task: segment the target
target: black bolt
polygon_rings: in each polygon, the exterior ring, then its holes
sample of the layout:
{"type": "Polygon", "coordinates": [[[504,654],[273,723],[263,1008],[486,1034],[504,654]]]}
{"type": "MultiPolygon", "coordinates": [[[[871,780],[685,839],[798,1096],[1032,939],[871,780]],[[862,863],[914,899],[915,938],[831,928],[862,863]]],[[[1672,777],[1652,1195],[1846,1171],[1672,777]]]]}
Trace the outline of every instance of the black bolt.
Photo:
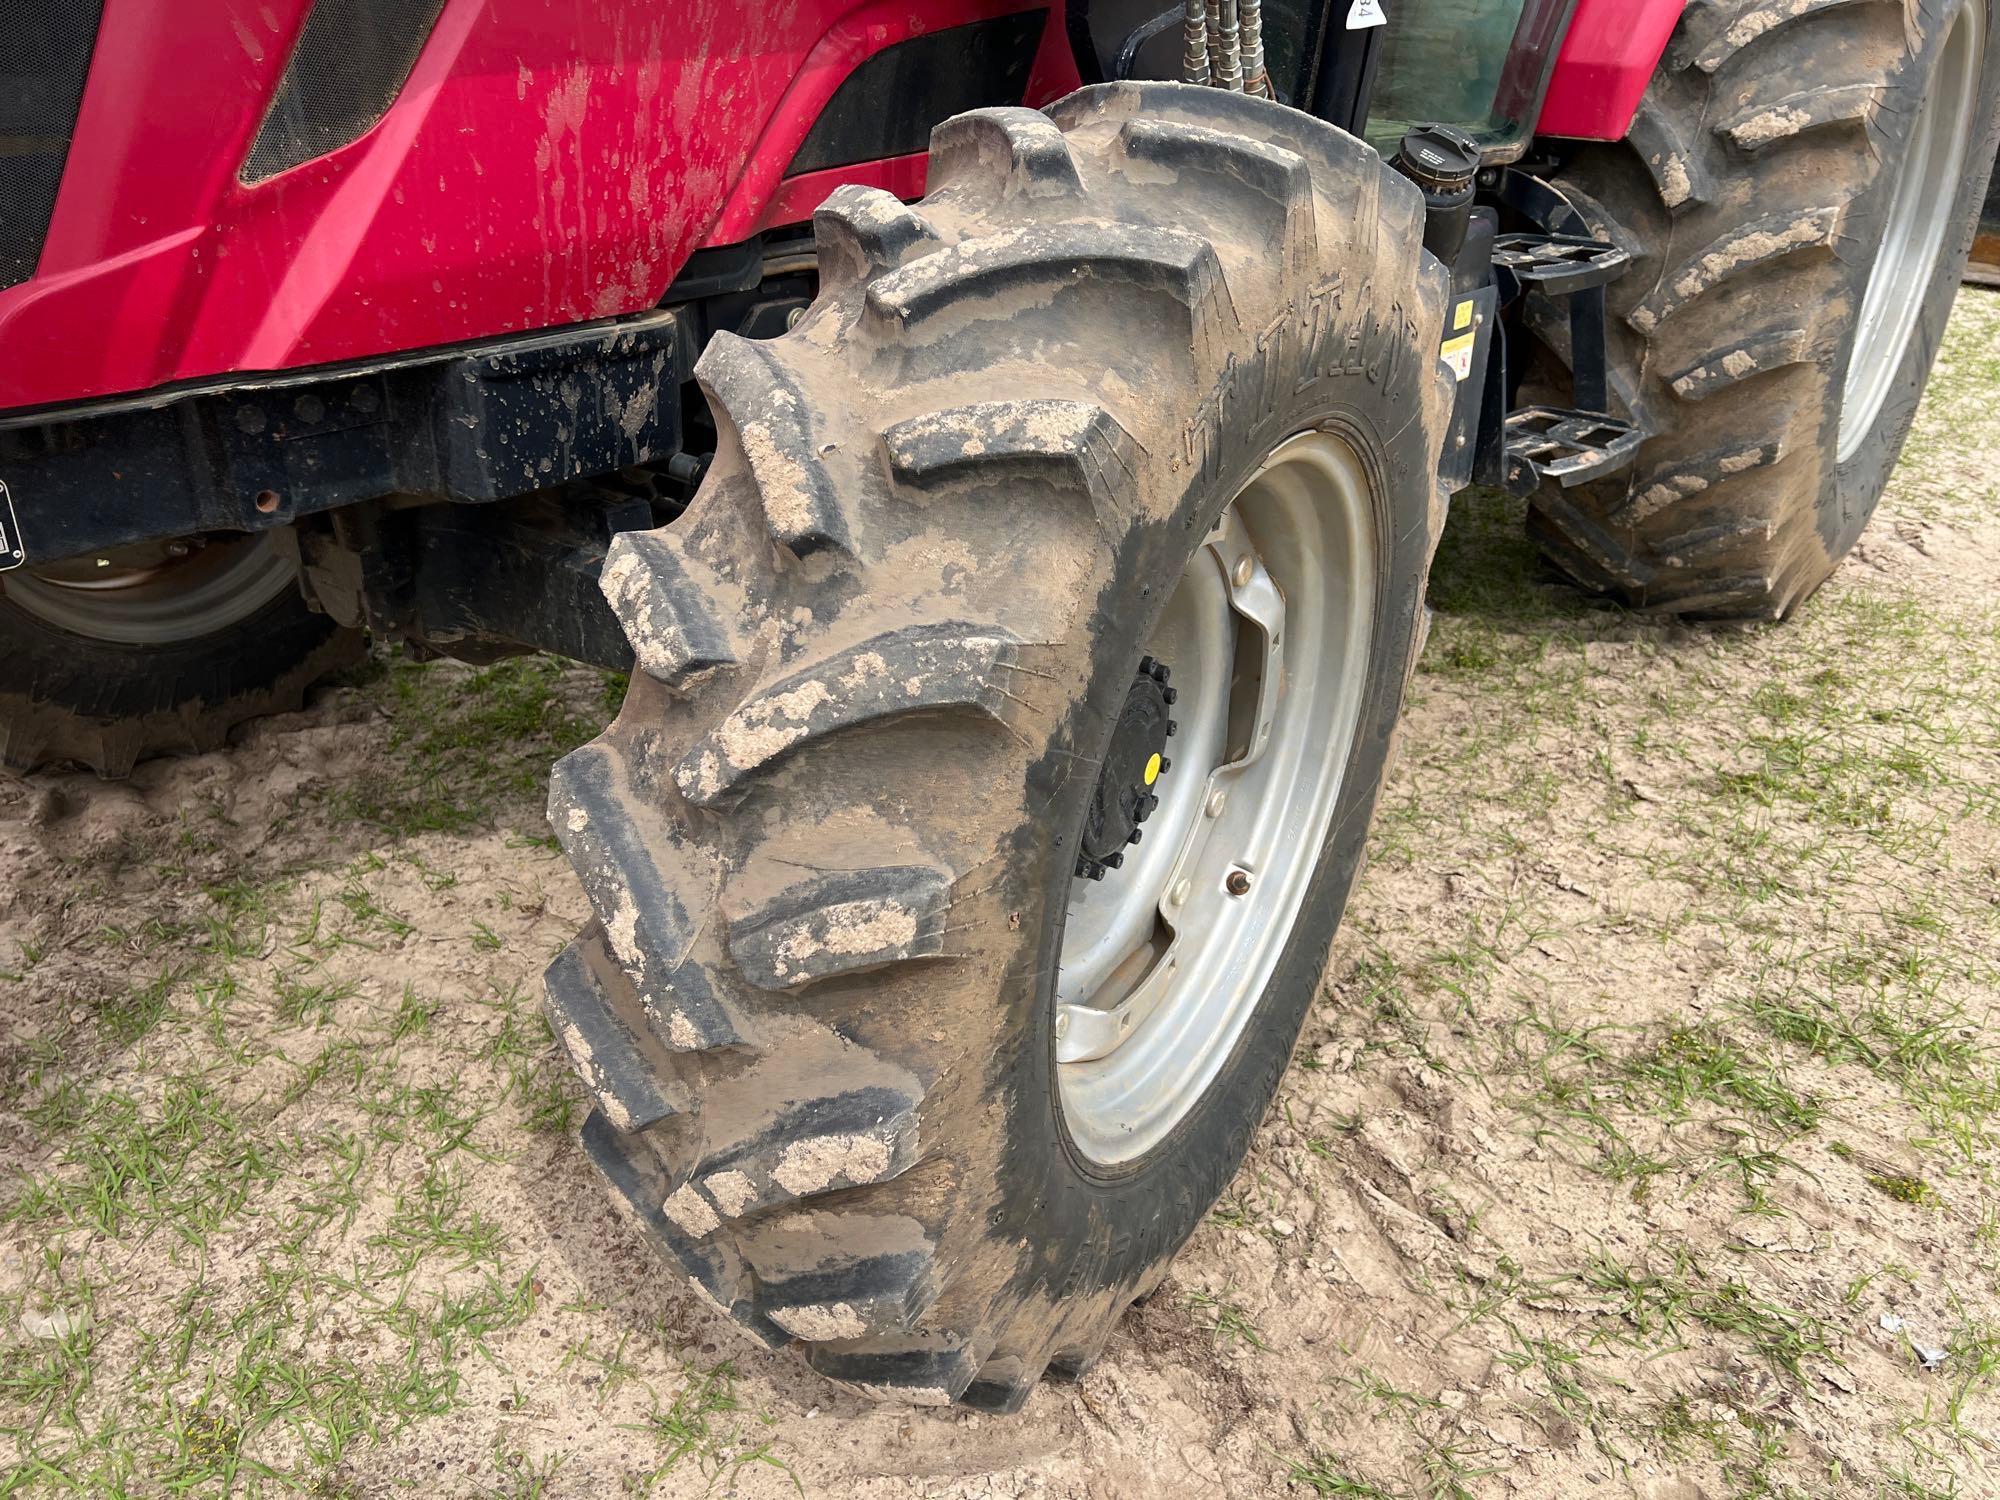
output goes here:
{"type": "Polygon", "coordinates": [[[1177,702],[1178,694],[1178,690],[1171,687],[1165,687],[1162,692],[1163,700],[1170,706],[1177,702]]]}
{"type": "Polygon", "coordinates": [[[1143,830],[1135,826],[1128,836],[1128,843],[1135,845],[1141,842],[1143,830]]]}
{"type": "MultiPolygon", "coordinates": [[[[1162,776],[1171,770],[1172,763],[1170,759],[1163,755],[1160,761],[1159,771],[1162,776]]],[[[1157,805],[1158,798],[1153,796],[1152,801],[1157,805]]]]}
{"type": "Polygon", "coordinates": [[[1178,725],[1174,720],[1168,720],[1165,727],[1165,732],[1168,737],[1174,736],[1178,731],[1178,725]]]}
{"type": "Polygon", "coordinates": [[[1123,860],[1122,851],[1115,851],[1106,856],[1102,863],[1105,868],[1112,869],[1122,868],[1123,860]]]}
{"type": "Polygon", "coordinates": [[[1138,671],[1141,676],[1154,676],[1157,670],[1155,660],[1149,656],[1143,656],[1138,671]]]}
{"type": "Polygon", "coordinates": [[[1164,684],[1170,679],[1170,670],[1165,664],[1152,663],[1150,674],[1157,683],[1164,684]]]}

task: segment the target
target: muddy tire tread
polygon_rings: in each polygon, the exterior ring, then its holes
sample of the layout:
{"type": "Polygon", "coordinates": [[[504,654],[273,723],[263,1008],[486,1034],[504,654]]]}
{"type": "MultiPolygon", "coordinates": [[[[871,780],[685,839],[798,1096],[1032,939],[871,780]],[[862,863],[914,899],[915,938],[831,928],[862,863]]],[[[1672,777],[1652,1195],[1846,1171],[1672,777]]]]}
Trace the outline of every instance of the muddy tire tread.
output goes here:
{"type": "MultiPolygon", "coordinates": [[[[1227,267],[1198,214],[1142,223],[1138,177],[1202,160],[1200,192],[1305,255],[1317,244],[1315,172],[1364,174],[1415,244],[1421,205],[1358,143],[1336,138],[1331,165],[1230,130],[1243,104],[1197,98],[1143,123],[1095,109],[981,110],[937,127],[928,198],[913,207],[867,189],[840,189],[815,216],[825,273],[820,300],[788,335],[764,345],[719,336],[697,367],[722,436],[714,468],[682,521],[617,545],[605,592],[643,666],[612,728],[557,766],[549,818],[588,895],[594,924],[548,971],[549,1014],[595,1102],[583,1143],[639,1226],[715,1303],[767,1344],[798,1343],[815,1369],[866,1394],[912,1403],[1017,1408],[1055,1357],[1087,1360],[1143,1285],[1076,1299],[1051,1319],[970,1275],[967,1261],[1022,1253],[985,1242],[978,1194],[927,1150],[929,1121],[978,1086],[969,1064],[938,1065],[950,1037],[902,1010],[915,983],[978,984],[994,848],[901,795],[929,759],[1008,766],[1048,735],[1058,654],[1083,623],[1051,624],[1136,523],[1144,449],[1119,403],[1094,395],[1102,368],[1048,373],[1046,395],[994,399],[993,330],[1060,300],[1064,322],[1112,329],[1131,377],[1185,379],[1283,285],[1280,268],[1233,250],[1227,267]],[[997,537],[980,570],[955,561],[954,538],[977,529],[997,537]],[[848,809],[837,828],[793,811],[811,797],[848,809]]],[[[1441,436],[1449,389],[1440,366],[1427,419],[1441,436]]],[[[1442,317],[1441,277],[1423,283],[1442,317]]]]}
{"type": "MultiPolygon", "coordinates": [[[[1558,179],[1600,234],[1634,253],[1634,268],[1611,288],[1613,391],[1653,434],[1627,474],[1564,491],[1547,485],[1532,498],[1531,529],[1553,561],[1588,588],[1609,592],[1635,608],[1720,617],[1780,618],[1816,587],[1835,566],[1816,513],[1827,464],[1816,425],[1841,345],[1841,271],[1855,232],[1851,211],[1872,178],[1882,79],[1900,58],[1902,8],[1888,0],[1694,0],[1686,10],[1625,144],[1581,148],[1558,179]]],[[[1565,338],[1545,311],[1535,330],[1559,360],[1567,357],[1565,338]]]]}

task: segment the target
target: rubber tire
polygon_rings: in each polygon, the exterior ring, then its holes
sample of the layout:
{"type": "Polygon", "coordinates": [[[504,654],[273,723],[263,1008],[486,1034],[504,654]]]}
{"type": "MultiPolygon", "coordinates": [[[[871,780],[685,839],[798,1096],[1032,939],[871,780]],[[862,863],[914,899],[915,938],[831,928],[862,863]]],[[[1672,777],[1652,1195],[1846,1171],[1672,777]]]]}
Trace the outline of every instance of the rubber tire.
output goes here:
{"type": "Polygon", "coordinates": [[[1447,285],[1421,247],[1419,195],[1354,138],[1266,101],[1178,84],[1086,88],[1049,111],[984,110],[946,121],[932,135],[929,196],[913,209],[874,189],[841,188],[816,216],[823,291],[797,328],[769,344],[717,335],[696,370],[717,415],[721,451],[687,514],[667,528],[617,539],[603,581],[641,664],[615,724],[555,768],[549,814],[597,917],[547,973],[550,1022],[596,1101],[582,1140],[640,1224],[715,1303],[770,1345],[797,1339],[817,1370],[876,1398],[1014,1409],[1052,1361],[1074,1369],[1097,1353],[1124,1307],[1151,1286],[1237,1167],[1290,1054],[1353,877],[1419,636],[1424,584],[1444,509],[1436,465],[1453,387],[1437,351],[1447,285]],[[1372,477],[1383,562],[1362,723],[1316,880],[1261,1009],[1212,1091],[1162,1146],[1118,1173],[1096,1172],[1067,1145],[1053,1078],[1054,980],[1084,803],[1149,629],[1214,518],[1271,450],[1322,423],[1346,435],[1372,477]]]}
{"type": "MultiPolygon", "coordinates": [[[[1631,252],[1635,264],[1610,288],[1609,351],[1614,400],[1653,434],[1626,475],[1567,490],[1546,484],[1533,498],[1529,525],[1551,559],[1583,585],[1644,609],[1716,618],[1781,618],[1811,594],[1859,539],[1901,454],[1964,269],[2000,130],[2000,34],[1990,7],[1978,115],[1952,222],[1900,375],[1863,445],[1845,465],[1837,462],[1843,385],[1860,306],[1921,95],[1960,0],[1691,0],[1624,144],[1580,147],[1555,179],[1597,233],[1631,252]]],[[[1563,362],[1568,338],[1552,307],[1534,306],[1529,323],[1563,362]]]]}
{"type": "Polygon", "coordinates": [[[295,590],[224,630],[173,646],[147,647],[94,640],[61,629],[24,610],[0,589],[0,764],[19,774],[67,761],[111,778],[122,777],[140,760],[161,754],[205,752],[222,746],[233,728],[254,717],[299,709],[312,683],[363,658],[364,637],[310,611],[295,590]]]}

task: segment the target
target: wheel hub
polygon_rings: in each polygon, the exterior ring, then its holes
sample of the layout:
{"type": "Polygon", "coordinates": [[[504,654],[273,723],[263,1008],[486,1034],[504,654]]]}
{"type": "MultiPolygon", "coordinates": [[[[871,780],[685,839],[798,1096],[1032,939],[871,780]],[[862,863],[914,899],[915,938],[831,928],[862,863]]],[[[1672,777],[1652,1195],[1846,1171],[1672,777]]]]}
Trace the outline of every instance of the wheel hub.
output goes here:
{"type": "Polygon", "coordinates": [[[1141,661],[1112,737],[1086,816],[1076,877],[1101,882],[1108,871],[1123,867],[1125,847],[1141,843],[1144,825],[1161,803],[1153,788],[1173,764],[1164,751],[1179,727],[1169,714],[1179,692],[1170,685],[1171,669],[1149,656],[1141,661]]]}
{"type": "Polygon", "coordinates": [[[1187,566],[1146,643],[1148,655],[1128,692],[1091,802],[1065,919],[1054,1020],[1059,1102],[1070,1140],[1090,1160],[1113,1165],[1141,1156],[1162,1140],[1214,1084],[1268,986],[1292,934],[1328,836],[1356,729],[1370,655],[1377,569],[1373,502],[1361,459],[1336,435],[1310,431],[1283,444],[1226,508],[1187,566]],[[1168,738],[1174,722],[1172,775],[1146,775],[1168,738]]]}
{"type": "Polygon", "coordinates": [[[44,567],[16,570],[0,578],[0,590],[15,605],[49,625],[87,639],[140,647],[172,646],[214,635],[247,618],[296,585],[297,566],[271,533],[255,535],[187,539],[94,553],[44,567]]]}

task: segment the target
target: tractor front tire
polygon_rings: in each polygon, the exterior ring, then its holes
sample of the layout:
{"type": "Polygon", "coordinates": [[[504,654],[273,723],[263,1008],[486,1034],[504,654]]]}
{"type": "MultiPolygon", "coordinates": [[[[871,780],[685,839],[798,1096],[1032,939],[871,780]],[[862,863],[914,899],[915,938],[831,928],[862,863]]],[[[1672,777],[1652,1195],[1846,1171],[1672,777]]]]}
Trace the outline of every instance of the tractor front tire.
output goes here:
{"type": "MultiPolygon", "coordinates": [[[[1902,450],[1963,272],[2000,131],[2000,39],[1992,0],[1691,0],[1624,144],[1580,147],[1555,179],[1597,233],[1631,252],[1634,264],[1610,290],[1610,363],[1614,400],[1651,433],[1628,474],[1567,490],[1548,484],[1534,497],[1529,524],[1550,557],[1582,584],[1646,609],[1717,618],[1780,618],[1813,592],[1860,538],[1902,450]]],[[[1558,361],[1568,353],[1559,319],[1545,306],[1529,314],[1558,361]]]]}
{"type": "MultiPolygon", "coordinates": [[[[1275,104],[1209,89],[1127,84],[1085,89],[1049,111],[979,110],[937,127],[923,202],[846,187],[816,217],[823,290],[801,323],[771,343],[717,335],[697,367],[721,435],[713,467],[684,517],[613,544],[603,582],[639,662],[617,721],[555,768],[549,815],[596,916],[546,976],[550,1021],[595,1101],[582,1141],[638,1224],[713,1303],[767,1344],[798,1343],[819,1372],[878,1399],[1015,1409],[1047,1368],[1086,1364],[1226,1187],[1287,1065],[1357,866],[1421,630],[1423,590],[1444,507],[1435,475],[1452,389],[1437,352],[1447,285],[1422,254],[1419,195],[1354,138],[1275,104]],[[1173,1116],[1121,1151],[1116,1111],[1097,1110],[1087,1139],[1064,1101],[1056,987],[1104,763],[1130,764],[1131,707],[1174,702],[1149,651],[1178,582],[1227,532],[1223,514],[1276,456],[1345,473],[1364,499],[1346,558],[1368,561],[1314,616],[1296,589],[1284,634],[1284,690],[1351,693],[1350,720],[1290,910],[1262,907],[1262,872],[1232,870],[1210,893],[1282,920],[1254,1006],[1173,1116]],[[1313,629],[1350,608],[1365,645],[1351,679],[1314,675],[1313,629]]],[[[1134,776],[1193,776],[1186,734],[1134,776]]],[[[1248,556],[1206,574],[1211,591],[1260,583],[1248,556]]],[[[1180,713],[1192,723],[1203,676],[1183,661],[1180,713]]]]}

